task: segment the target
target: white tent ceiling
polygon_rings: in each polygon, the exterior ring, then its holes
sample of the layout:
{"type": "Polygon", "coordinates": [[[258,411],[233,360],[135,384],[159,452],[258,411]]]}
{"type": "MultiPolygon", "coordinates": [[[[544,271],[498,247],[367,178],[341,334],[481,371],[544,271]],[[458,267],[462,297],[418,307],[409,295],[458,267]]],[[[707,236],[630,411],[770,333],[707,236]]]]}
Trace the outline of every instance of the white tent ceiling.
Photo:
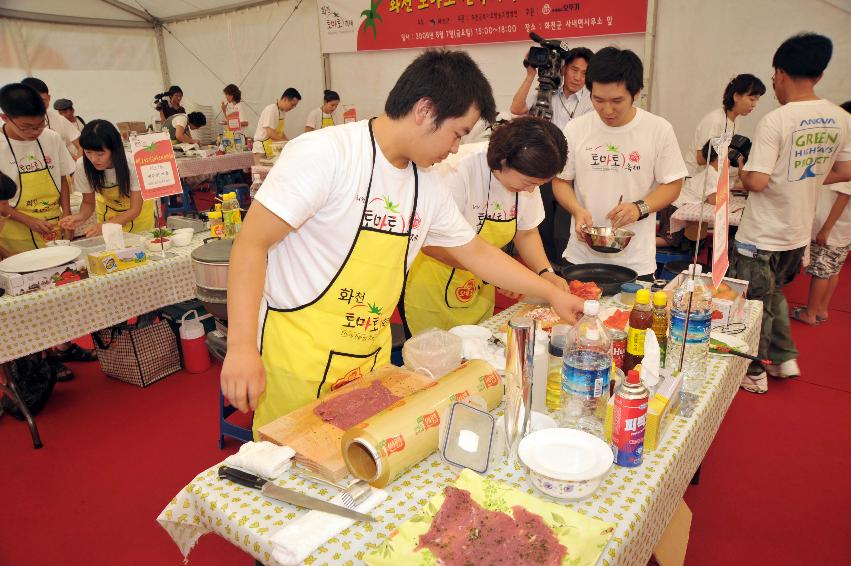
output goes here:
{"type": "Polygon", "coordinates": [[[56,0],[4,0],[0,9],[0,16],[4,16],[41,21],[61,21],[65,18],[83,18],[93,20],[101,20],[104,25],[151,27],[158,22],[167,23],[198,18],[270,3],[275,0],[245,0],[241,1],[223,0],[77,0],[71,2],[56,0]]]}

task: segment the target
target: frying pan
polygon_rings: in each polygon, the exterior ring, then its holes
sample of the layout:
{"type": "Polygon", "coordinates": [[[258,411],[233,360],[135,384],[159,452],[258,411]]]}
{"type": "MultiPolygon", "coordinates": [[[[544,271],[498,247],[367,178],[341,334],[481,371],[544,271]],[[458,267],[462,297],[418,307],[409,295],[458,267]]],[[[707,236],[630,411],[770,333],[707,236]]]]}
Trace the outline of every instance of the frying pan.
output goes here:
{"type": "Polygon", "coordinates": [[[574,280],[578,280],[584,282],[594,282],[602,291],[603,295],[611,296],[619,292],[622,283],[635,281],[638,273],[628,268],[616,265],[596,263],[583,264],[567,266],[560,269],[562,277],[569,281],[574,280]]]}

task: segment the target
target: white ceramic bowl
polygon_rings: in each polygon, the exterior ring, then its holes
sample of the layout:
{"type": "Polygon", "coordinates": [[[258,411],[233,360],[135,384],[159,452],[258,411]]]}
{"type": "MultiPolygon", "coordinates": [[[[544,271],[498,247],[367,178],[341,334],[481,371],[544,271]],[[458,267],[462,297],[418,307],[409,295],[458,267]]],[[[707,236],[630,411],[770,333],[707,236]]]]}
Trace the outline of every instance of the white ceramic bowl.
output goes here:
{"type": "Polygon", "coordinates": [[[194,230],[191,228],[182,228],[174,231],[170,238],[173,245],[179,247],[186,246],[190,244],[193,238],[194,234],[194,230]]]}
{"type": "Polygon", "coordinates": [[[588,433],[574,429],[552,428],[534,432],[521,440],[518,451],[521,461],[529,468],[530,481],[535,488],[550,496],[567,500],[578,500],[589,496],[598,488],[602,480],[613,466],[613,455],[610,447],[603,441],[588,433]]]}

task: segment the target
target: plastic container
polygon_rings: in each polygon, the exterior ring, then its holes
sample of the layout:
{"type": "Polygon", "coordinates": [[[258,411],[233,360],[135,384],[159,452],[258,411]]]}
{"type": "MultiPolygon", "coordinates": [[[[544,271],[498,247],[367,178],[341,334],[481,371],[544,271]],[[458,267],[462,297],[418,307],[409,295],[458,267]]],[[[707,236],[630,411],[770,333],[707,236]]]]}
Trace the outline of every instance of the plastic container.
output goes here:
{"type": "Polygon", "coordinates": [[[565,349],[562,376],[562,397],[561,426],[582,430],[600,438],[604,438],[604,421],[607,403],[610,396],[609,383],[612,364],[611,340],[605,327],[598,317],[599,305],[598,301],[585,301],[584,316],[573,328],[568,337],[565,349]]]}
{"type": "Polygon", "coordinates": [[[628,306],[632,306],[635,302],[636,292],[643,288],[640,284],[631,282],[621,284],[620,297],[620,302],[628,306]]]}
{"type": "Polygon", "coordinates": [[[657,291],[653,295],[652,317],[653,316],[652,328],[656,336],[660,351],[660,367],[664,367],[666,351],[668,327],[667,298],[667,294],[661,291],[657,291]]]}
{"type": "Polygon", "coordinates": [[[209,222],[211,236],[220,239],[226,238],[226,232],[222,217],[222,212],[219,210],[209,211],[207,215],[209,222]]]}
{"type": "Polygon", "coordinates": [[[712,294],[705,286],[700,276],[702,269],[700,265],[690,266],[690,273],[693,269],[695,276],[693,280],[690,275],[675,292],[671,301],[670,316],[670,325],[667,342],[666,355],[666,369],[674,371],[680,370],[680,362],[682,357],[682,373],[684,377],[684,390],[694,392],[699,389],[705,374],[709,351],[712,305],[712,294]],[[686,336],[685,325],[688,317],[688,331],[686,336]]]}
{"type": "Polygon", "coordinates": [[[206,346],[206,331],[203,325],[198,318],[198,313],[194,310],[190,310],[183,315],[180,320],[180,329],[181,347],[183,355],[184,369],[190,373],[200,373],[205,371],[209,368],[211,364],[209,352],[206,346]]]}
{"type": "Polygon", "coordinates": [[[562,371],[564,350],[571,327],[569,325],[559,324],[552,328],[548,349],[548,360],[546,390],[545,400],[547,411],[551,413],[555,413],[559,411],[561,407],[562,371]]]}
{"type": "Polygon", "coordinates": [[[262,183],[260,176],[260,174],[254,174],[252,183],[249,189],[249,194],[250,198],[254,198],[262,183]]]}
{"type": "Polygon", "coordinates": [[[225,226],[226,237],[234,237],[240,231],[242,222],[239,201],[235,192],[230,192],[222,195],[223,202],[221,208],[223,222],[225,226]]]}
{"type": "Polygon", "coordinates": [[[449,332],[435,328],[424,331],[411,338],[404,343],[402,350],[404,365],[414,371],[419,371],[431,376],[436,379],[457,368],[462,360],[462,340],[449,332]]]}
{"type": "Polygon", "coordinates": [[[439,449],[444,461],[453,466],[461,468],[467,468],[479,473],[486,473],[490,462],[493,441],[496,430],[493,416],[488,412],[463,403],[456,402],[451,405],[441,420],[441,433],[439,439],[439,449]]]}

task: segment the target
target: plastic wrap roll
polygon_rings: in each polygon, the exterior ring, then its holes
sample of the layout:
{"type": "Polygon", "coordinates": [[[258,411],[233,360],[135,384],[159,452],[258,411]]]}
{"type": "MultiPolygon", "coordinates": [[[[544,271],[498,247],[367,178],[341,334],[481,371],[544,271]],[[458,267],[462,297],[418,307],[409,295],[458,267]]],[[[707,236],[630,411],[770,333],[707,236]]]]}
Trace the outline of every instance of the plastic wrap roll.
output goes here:
{"type": "Polygon", "coordinates": [[[376,487],[384,487],[409,468],[437,450],[440,417],[453,401],[461,401],[469,397],[477,397],[483,400],[488,410],[492,410],[501,402],[504,392],[502,380],[491,365],[481,360],[473,360],[465,363],[443,377],[432,386],[417,392],[348,430],[342,438],[342,452],[348,469],[353,476],[366,481],[376,487]]]}

